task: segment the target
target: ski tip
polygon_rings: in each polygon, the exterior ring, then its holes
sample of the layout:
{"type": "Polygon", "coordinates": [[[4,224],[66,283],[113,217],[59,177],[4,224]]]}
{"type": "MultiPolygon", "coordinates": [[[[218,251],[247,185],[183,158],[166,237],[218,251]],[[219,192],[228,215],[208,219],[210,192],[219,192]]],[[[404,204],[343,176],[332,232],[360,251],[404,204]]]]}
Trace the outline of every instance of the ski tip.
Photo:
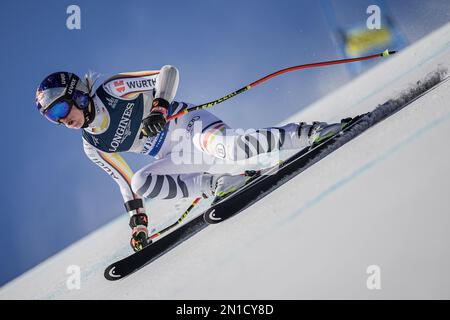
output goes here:
{"type": "Polygon", "coordinates": [[[117,273],[115,269],[117,267],[113,266],[109,266],[109,267],[105,269],[104,276],[107,280],[111,281],[115,281],[120,279],[123,277],[117,273]]]}
{"type": "Polygon", "coordinates": [[[203,215],[204,221],[209,224],[216,224],[222,221],[223,219],[223,218],[216,215],[215,212],[215,208],[209,208],[203,215]]]}
{"type": "Polygon", "coordinates": [[[387,57],[396,53],[398,52],[394,50],[390,50],[386,49],[381,55],[381,56],[386,57],[387,57]]]}

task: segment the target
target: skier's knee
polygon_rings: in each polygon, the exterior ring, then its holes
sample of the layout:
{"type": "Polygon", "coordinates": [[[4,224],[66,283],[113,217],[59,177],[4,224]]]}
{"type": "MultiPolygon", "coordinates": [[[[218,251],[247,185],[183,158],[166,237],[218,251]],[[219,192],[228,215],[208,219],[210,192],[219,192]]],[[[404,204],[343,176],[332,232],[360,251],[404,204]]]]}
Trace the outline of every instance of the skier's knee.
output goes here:
{"type": "Polygon", "coordinates": [[[149,186],[146,186],[147,182],[151,178],[151,174],[147,173],[144,173],[144,170],[138,170],[133,176],[131,180],[131,188],[134,193],[142,197],[145,193],[147,190],[149,186]]]}
{"type": "Polygon", "coordinates": [[[134,174],[131,181],[131,188],[134,193],[146,199],[170,199],[188,197],[187,185],[181,180],[180,175],[176,176],[168,174],[156,174],[143,169],[134,174]]]}

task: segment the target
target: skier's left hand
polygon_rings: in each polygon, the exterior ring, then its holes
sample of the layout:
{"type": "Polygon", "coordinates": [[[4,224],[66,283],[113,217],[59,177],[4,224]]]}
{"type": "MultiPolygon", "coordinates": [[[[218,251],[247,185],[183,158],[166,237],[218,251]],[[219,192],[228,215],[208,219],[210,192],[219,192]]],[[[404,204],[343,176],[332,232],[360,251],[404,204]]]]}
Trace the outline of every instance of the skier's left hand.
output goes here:
{"type": "Polygon", "coordinates": [[[134,251],[136,252],[141,250],[152,242],[148,237],[148,219],[146,213],[137,213],[130,218],[130,226],[132,229],[132,234],[130,244],[134,251]]]}
{"type": "Polygon", "coordinates": [[[142,132],[145,136],[151,137],[155,136],[163,130],[166,123],[167,123],[167,119],[169,107],[169,102],[166,100],[161,98],[157,98],[153,100],[152,105],[149,116],[142,120],[143,125],[142,132]]]}

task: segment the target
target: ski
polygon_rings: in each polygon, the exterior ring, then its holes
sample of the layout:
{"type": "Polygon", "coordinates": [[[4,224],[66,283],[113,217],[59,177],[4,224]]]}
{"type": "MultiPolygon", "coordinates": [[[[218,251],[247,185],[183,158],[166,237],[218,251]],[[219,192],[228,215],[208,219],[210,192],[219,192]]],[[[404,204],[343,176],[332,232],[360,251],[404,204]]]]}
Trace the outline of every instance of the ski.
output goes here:
{"type": "Polygon", "coordinates": [[[144,266],[150,263],[185,240],[189,238],[204,228],[209,225],[203,219],[202,215],[200,215],[165,236],[145,247],[141,250],[112,264],[105,269],[104,276],[107,280],[114,281],[119,280],[138,270],[144,266]]]}

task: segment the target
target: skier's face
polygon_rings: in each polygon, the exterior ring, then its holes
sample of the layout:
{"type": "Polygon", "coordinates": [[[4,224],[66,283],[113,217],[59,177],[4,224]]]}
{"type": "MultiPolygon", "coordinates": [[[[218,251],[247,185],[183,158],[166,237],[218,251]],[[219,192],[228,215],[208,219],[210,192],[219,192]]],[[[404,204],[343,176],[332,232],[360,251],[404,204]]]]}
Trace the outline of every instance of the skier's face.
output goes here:
{"type": "Polygon", "coordinates": [[[81,110],[74,106],[72,106],[71,110],[67,117],[59,121],[64,124],[67,128],[74,129],[79,129],[83,126],[84,122],[85,121],[83,112],[81,110]]]}

